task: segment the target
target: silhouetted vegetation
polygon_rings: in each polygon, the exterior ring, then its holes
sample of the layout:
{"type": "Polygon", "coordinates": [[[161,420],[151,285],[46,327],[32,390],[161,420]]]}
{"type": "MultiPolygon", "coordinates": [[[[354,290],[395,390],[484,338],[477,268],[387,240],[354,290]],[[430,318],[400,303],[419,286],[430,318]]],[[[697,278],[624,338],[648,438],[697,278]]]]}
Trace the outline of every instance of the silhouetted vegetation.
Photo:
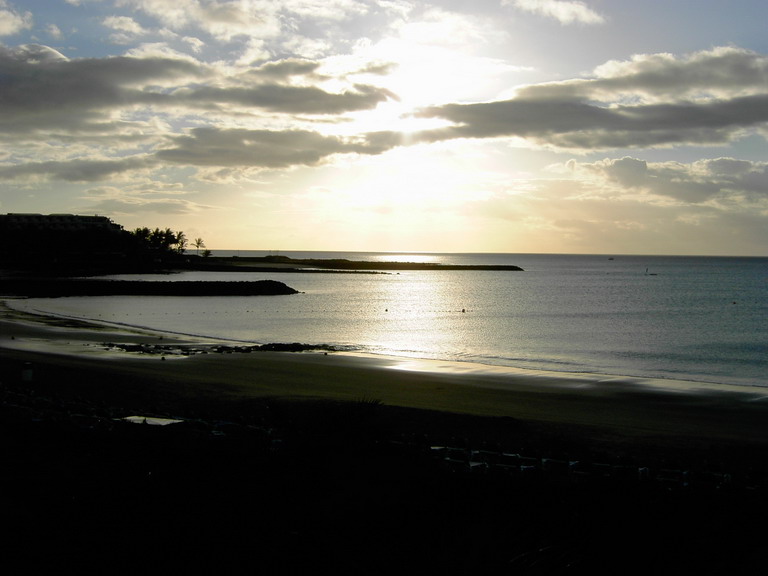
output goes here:
{"type": "MultiPolygon", "coordinates": [[[[161,253],[171,253],[184,254],[187,246],[187,240],[183,231],[175,232],[169,228],[162,230],[158,228],[151,230],[146,227],[134,229],[131,233],[141,246],[143,246],[146,250],[161,253]]],[[[197,239],[199,240],[202,245],[202,239],[197,239]]]]}
{"type": "Polygon", "coordinates": [[[405,270],[465,270],[522,271],[520,267],[509,265],[452,265],[432,263],[389,261],[359,261],[344,259],[296,259],[279,255],[256,257],[212,257],[202,238],[195,238],[190,245],[195,248],[195,254],[187,254],[188,240],[184,232],[170,229],[140,227],[130,231],[102,216],[9,214],[0,216],[0,270],[50,277],[98,275],[112,273],[136,273],[191,269],[210,271],[236,271],[323,272],[372,273],[405,270]]]}
{"type": "MultiPolygon", "coordinates": [[[[0,242],[3,248],[0,254],[0,269],[54,276],[84,275],[106,273],[155,271],[172,268],[185,267],[188,258],[185,254],[188,242],[183,231],[144,227],[129,231],[104,216],[9,214],[0,216],[0,242]]],[[[202,239],[197,239],[200,245],[204,245],[202,239]]]]}

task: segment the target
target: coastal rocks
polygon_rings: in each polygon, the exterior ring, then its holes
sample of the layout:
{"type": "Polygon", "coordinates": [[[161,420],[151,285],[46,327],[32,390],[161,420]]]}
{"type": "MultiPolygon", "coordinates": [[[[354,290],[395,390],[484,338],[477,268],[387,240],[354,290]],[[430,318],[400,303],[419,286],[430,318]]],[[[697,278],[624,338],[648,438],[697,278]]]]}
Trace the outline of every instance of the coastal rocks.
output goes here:
{"type": "Polygon", "coordinates": [[[240,354],[267,351],[292,352],[319,351],[328,352],[339,351],[336,347],[329,345],[318,345],[298,343],[271,343],[260,345],[226,345],[222,344],[210,345],[183,345],[175,344],[171,345],[139,343],[120,343],[106,342],[101,344],[107,351],[119,351],[150,355],[177,356],[191,356],[201,354],[240,354]]]}
{"type": "Polygon", "coordinates": [[[347,272],[370,273],[378,271],[396,271],[405,270],[412,271],[453,270],[494,271],[524,271],[521,267],[513,265],[493,264],[445,264],[425,262],[377,261],[360,261],[341,258],[294,258],[278,255],[257,257],[217,257],[205,259],[197,263],[197,268],[203,270],[230,271],[245,271],[252,270],[290,272],[347,272]]]}
{"type": "Polygon", "coordinates": [[[0,281],[0,293],[5,294],[33,297],[98,296],[128,295],[147,296],[250,296],[273,295],[290,295],[300,293],[284,283],[272,280],[240,281],[129,281],[85,279],[37,278],[8,278],[0,281]]]}

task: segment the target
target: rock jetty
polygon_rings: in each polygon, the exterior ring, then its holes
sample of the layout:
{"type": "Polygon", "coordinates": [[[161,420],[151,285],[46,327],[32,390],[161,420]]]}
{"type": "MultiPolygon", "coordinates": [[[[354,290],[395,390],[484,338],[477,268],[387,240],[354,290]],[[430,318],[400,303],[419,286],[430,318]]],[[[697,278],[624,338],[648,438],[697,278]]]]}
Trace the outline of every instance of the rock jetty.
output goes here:
{"type": "Polygon", "coordinates": [[[150,296],[244,296],[297,294],[298,291],[281,282],[271,280],[249,281],[134,281],[79,279],[45,279],[14,278],[0,280],[0,294],[7,295],[35,297],[96,296],[128,295],[150,296]]]}

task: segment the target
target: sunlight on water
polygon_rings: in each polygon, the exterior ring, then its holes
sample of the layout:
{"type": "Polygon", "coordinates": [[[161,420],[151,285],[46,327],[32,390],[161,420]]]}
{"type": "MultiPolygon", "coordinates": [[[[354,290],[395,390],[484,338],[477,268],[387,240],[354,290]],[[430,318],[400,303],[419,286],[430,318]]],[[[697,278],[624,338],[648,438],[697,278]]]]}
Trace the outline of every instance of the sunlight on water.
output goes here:
{"type": "MultiPolygon", "coordinates": [[[[453,255],[454,262],[496,262],[522,265],[526,272],[469,271],[407,271],[389,274],[367,274],[213,273],[213,280],[279,280],[303,293],[290,296],[258,297],[120,297],[37,299],[16,304],[23,307],[105,322],[254,343],[291,342],[334,345],[369,352],[415,358],[458,360],[531,369],[768,385],[768,260],[649,257],[627,257],[547,256],[453,255]],[[654,276],[644,274],[646,267],[656,271],[654,276]]],[[[211,279],[211,273],[192,272],[153,278],[164,280],[211,279]]]]}
{"type": "Polygon", "coordinates": [[[430,274],[418,273],[400,274],[381,283],[377,303],[373,308],[380,313],[366,314],[365,329],[358,337],[358,342],[375,349],[396,350],[406,354],[422,355],[434,350],[444,350],[454,346],[455,341],[461,338],[461,325],[462,305],[456,292],[451,289],[450,272],[435,272],[430,274]]]}
{"type": "Polygon", "coordinates": [[[433,254],[411,253],[388,253],[386,254],[377,254],[372,259],[373,261],[390,262],[417,263],[425,264],[426,263],[438,263],[440,260],[440,256],[433,254]]]}

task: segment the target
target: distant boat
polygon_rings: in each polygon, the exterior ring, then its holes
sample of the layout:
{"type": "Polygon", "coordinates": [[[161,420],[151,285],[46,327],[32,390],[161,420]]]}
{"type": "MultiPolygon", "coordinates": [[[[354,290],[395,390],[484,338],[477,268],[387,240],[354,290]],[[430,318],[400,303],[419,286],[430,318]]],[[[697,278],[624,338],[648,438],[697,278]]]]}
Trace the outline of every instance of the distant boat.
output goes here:
{"type": "Polygon", "coordinates": [[[655,276],[658,274],[654,273],[649,273],[648,268],[646,268],[645,273],[645,275],[655,276]]]}

